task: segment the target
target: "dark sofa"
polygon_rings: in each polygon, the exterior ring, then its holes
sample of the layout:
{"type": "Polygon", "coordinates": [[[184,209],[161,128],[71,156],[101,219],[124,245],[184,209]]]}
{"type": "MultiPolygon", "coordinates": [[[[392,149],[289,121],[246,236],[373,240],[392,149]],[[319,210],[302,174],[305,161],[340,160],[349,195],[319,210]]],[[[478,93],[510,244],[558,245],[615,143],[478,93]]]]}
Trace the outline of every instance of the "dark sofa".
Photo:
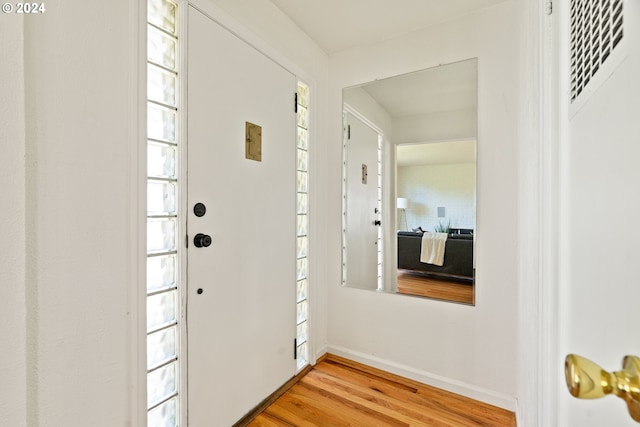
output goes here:
{"type": "Polygon", "coordinates": [[[422,232],[418,232],[398,231],[398,269],[411,270],[425,272],[459,278],[469,279],[473,279],[474,275],[473,260],[473,235],[471,234],[457,232],[448,236],[445,247],[444,265],[440,266],[420,262],[422,238],[422,232]]]}

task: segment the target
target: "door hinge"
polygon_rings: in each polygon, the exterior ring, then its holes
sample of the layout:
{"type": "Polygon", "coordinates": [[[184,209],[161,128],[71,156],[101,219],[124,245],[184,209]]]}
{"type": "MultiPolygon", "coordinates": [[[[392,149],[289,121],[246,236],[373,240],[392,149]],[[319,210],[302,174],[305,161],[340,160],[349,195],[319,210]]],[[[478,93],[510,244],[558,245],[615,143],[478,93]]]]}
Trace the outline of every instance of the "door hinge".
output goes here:
{"type": "Polygon", "coordinates": [[[188,248],[189,246],[189,236],[187,235],[185,235],[185,248],[188,248]]]}
{"type": "Polygon", "coordinates": [[[297,91],[294,95],[294,112],[297,113],[298,111],[298,96],[297,91]]]}
{"type": "Polygon", "coordinates": [[[546,4],[546,13],[547,15],[551,15],[553,12],[553,2],[551,1],[547,1],[546,4]]]}
{"type": "Polygon", "coordinates": [[[297,360],[297,338],[294,338],[294,360],[297,360]]]}
{"type": "Polygon", "coordinates": [[[347,139],[350,140],[351,134],[351,130],[350,125],[347,125],[347,139]]]}

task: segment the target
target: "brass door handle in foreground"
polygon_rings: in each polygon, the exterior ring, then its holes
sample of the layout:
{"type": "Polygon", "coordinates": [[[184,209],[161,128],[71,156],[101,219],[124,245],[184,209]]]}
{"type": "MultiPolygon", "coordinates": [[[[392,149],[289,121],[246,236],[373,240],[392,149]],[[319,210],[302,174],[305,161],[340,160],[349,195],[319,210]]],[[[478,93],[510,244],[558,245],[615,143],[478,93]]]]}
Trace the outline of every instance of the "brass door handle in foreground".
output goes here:
{"type": "Polygon", "coordinates": [[[623,360],[623,369],[612,373],[605,371],[598,365],[590,360],[570,353],[565,360],[565,375],[566,383],[570,393],[575,397],[583,399],[593,399],[602,397],[608,394],[614,394],[626,402],[631,416],[635,421],[640,422],[640,358],[636,356],[625,356],[623,360]]]}

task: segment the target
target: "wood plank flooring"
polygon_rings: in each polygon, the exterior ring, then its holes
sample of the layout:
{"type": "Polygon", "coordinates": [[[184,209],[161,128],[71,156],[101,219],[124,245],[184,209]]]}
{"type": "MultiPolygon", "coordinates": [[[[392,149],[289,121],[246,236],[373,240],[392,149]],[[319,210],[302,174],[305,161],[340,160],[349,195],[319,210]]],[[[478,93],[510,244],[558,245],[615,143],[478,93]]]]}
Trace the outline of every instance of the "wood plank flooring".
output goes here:
{"type": "Polygon", "coordinates": [[[474,304],[474,285],[448,280],[439,279],[433,276],[427,276],[423,274],[409,271],[398,270],[398,293],[425,297],[468,304],[474,304]]]}
{"type": "Polygon", "coordinates": [[[247,425],[251,427],[376,427],[399,426],[478,427],[516,427],[515,417],[512,412],[441,390],[333,355],[328,355],[307,374],[247,425]]]}

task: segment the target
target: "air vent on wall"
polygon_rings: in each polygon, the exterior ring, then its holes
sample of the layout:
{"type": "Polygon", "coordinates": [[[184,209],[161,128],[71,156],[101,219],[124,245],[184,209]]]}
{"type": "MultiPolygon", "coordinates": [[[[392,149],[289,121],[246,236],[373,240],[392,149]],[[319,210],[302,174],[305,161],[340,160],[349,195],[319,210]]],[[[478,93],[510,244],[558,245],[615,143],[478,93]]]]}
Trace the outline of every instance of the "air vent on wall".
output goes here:
{"type": "Polygon", "coordinates": [[[571,101],[573,102],[582,92],[621,41],[623,37],[623,0],[572,0],[570,8],[571,56],[571,101]]]}

